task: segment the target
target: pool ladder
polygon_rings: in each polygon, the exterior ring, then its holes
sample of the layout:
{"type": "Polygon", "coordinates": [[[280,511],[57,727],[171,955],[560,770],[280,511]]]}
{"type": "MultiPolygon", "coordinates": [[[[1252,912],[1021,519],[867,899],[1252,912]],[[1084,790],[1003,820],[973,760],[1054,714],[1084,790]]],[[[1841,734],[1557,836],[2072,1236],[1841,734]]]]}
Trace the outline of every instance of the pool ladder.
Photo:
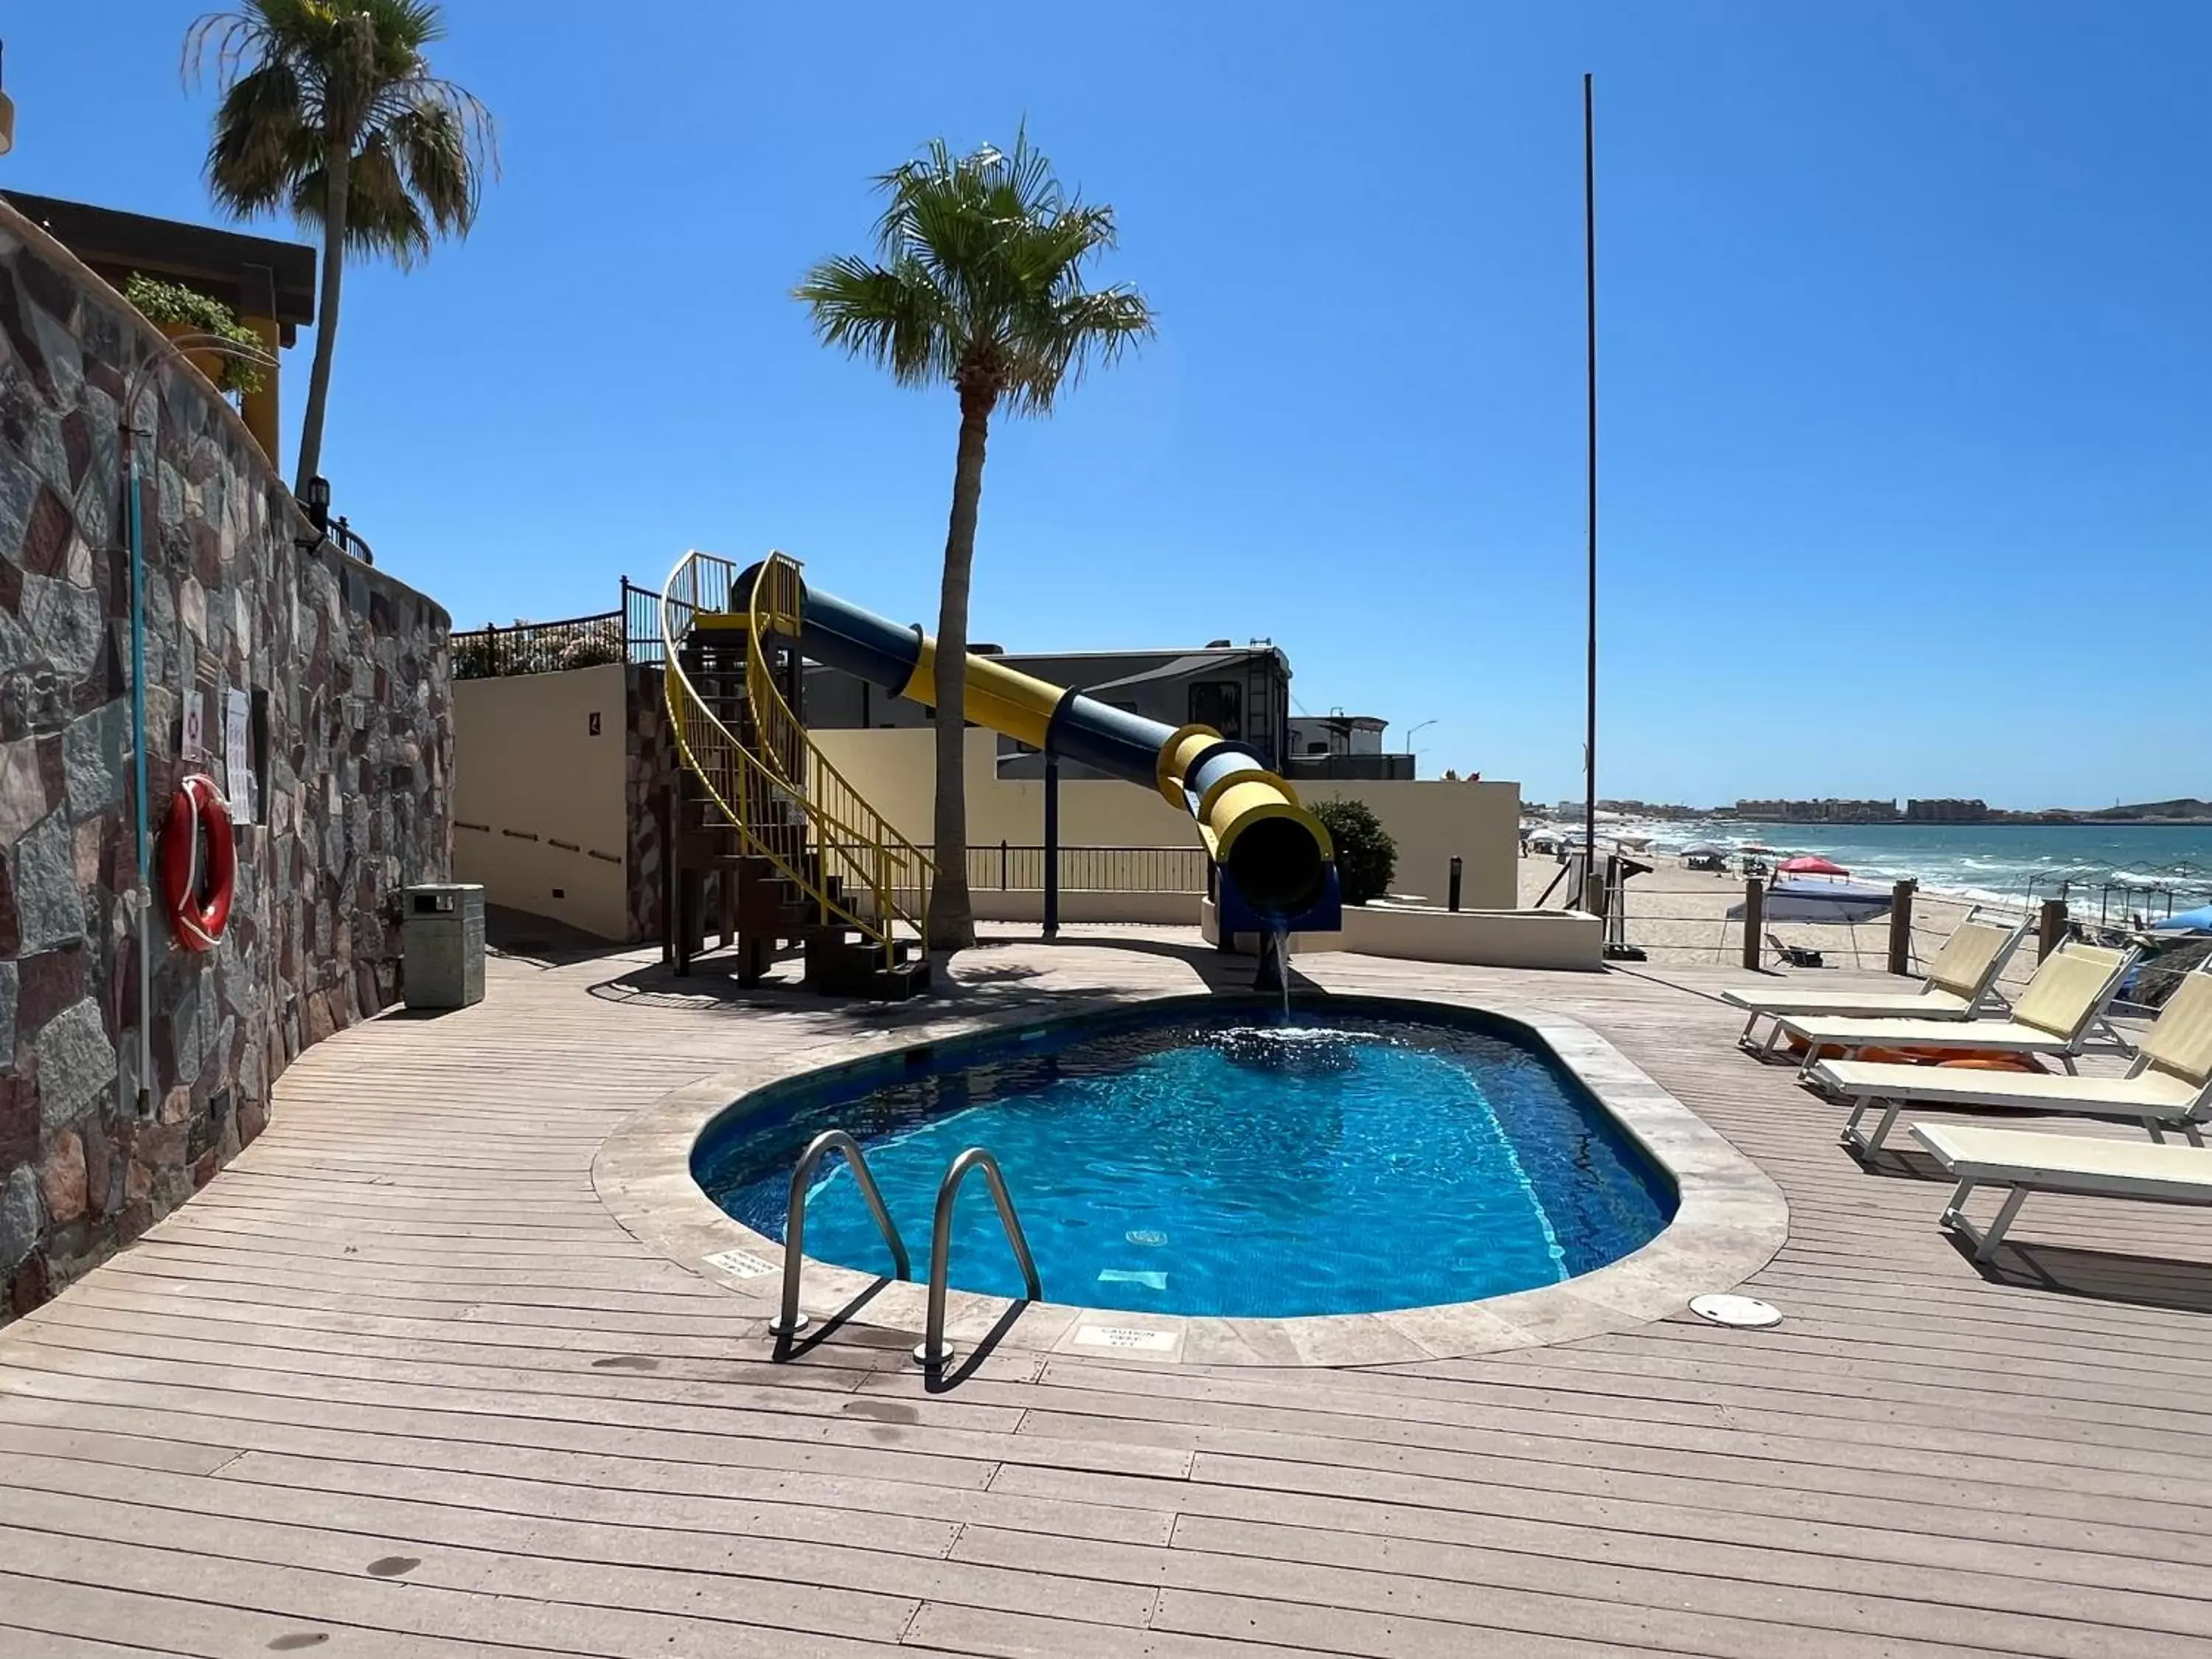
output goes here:
{"type": "MultiPolygon", "coordinates": [[[[954,1158],[939,1185],[933,1213],[925,1340],[913,1350],[914,1362],[931,1372],[943,1369],[954,1357],[944,1334],[949,1284],[950,1225],[960,1188],[970,1172],[982,1171],[1008,1243],[1023,1273],[1027,1300],[1042,1300],[1042,1285],[1024,1229],[994,1157],[983,1147],[971,1146],[954,1158]]],[[[910,1257],[857,1141],[845,1131],[832,1129],[817,1135],[808,1146],[795,1166],[790,1186],[780,1313],[768,1326],[772,1334],[787,1339],[805,1329],[810,1319],[799,1308],[806,1200],[812,1177],[822,1159],[832,1150],[843,1152],[878,1231],[891,1252],[896,1279],[911,1279],[910,1257]]]]}

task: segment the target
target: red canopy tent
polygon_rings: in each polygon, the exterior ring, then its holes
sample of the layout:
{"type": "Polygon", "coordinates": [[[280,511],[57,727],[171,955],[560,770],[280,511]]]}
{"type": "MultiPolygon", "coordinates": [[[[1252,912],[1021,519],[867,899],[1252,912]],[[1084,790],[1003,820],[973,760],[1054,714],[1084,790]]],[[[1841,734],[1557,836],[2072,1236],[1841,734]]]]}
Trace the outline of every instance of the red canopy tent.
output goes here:
{"type": "Polygon", "coordinates": [[[1824,858],[1814,855],[1802,855],[1785,860],[1778,867],[1778,873],[1785,875],[1816,874],[1843,877],[1850,874],[1849,870],[1824,858]]]}

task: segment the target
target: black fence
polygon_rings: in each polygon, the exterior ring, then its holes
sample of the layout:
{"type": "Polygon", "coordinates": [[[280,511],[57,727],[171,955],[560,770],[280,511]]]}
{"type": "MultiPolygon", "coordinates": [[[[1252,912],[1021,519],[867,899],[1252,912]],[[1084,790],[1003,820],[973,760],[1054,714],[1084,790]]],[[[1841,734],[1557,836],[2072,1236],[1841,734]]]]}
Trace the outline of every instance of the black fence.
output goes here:
{"type": "Polygon", "coordinates": [[[353,530],[345,516],[340,514],[331,521],[326,533],[345,555],[369,566],[374,566],[375,562],[373,550],[368,541],[353,530]]]}
{"type": "Polygon", "coordinates": [[[454,632],[452,636],[453,672],[457,680],[551,672],[622,662],[659,665],[665,659],[659,619],[660,595],[632,584],[623,577],[618,609],[584,617],[454,632]]]}
{"type": "Polygon", "coordinates": [[[1338,754],[1287,756],[1282,764],[1282,776],[1291,780],[1329,781],[1413,781],[1417,775],[1417,757],[1411,753],[1338,754]]]}
{"type": "MultiPolygon", "coordinates": [[[[1059,850],[1059,885],[1061,891],[1201,893],[1206,891],[1206,854],[1198,847],[1126,847],[1063,845],[1059,850]]],[[[1044,887],[1046,848],[1042,845],[970,845],[966,867],[970,890],[1039,891],[1044,887]]]]}
{"type": "Polygon", "coordinates": [[[665,661],[665,641],[661,625],[661,594],[630,584],[625,575],[621,580],[621,605],[627,660],[659,665],[665,661]]]}

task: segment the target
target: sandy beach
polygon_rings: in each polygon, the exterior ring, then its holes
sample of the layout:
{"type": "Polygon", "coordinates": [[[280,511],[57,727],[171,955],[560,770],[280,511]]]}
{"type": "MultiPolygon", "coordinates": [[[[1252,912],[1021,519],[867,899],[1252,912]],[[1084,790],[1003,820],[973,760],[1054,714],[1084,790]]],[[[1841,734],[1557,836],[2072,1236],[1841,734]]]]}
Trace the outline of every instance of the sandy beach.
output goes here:
{"type": "MultiPolygon", "coordinates": [[[[1688,870],[1672,856],[1656,855],[1656,868],[1629,883],[1626,909],[1626,932],[1628,941],[1648,951],[1655,963],[1738,962],[1741,949],[1742,923],[1727,920],[1726,913],[1745,897],[1743,878],[1688,870]]],[[[1890,923],[1886,916],[1855,927],[1779,923],[1767,930],[1790,945],[1821,951],[1826,967],[1881,971],[1886,963],[1890,923]]],[[[1929,957],[1974,904],[1973,900],[1923,890],[1914,896],[1913,927],[1916,965],[1929,957]]],[[[1534,906],[1562,872],[1559,860],[1551,855],[1528,855],[1519,864],[1519,899],[1522,906],[1534,906]]],[[[2033,951],[2021,951],[2008,964],[2005,981],[2022,982],[2033,970],[2033,951]]],[[[1560,891],[1553,891],[1548,908],[1559,907],[1560,891]]]]}

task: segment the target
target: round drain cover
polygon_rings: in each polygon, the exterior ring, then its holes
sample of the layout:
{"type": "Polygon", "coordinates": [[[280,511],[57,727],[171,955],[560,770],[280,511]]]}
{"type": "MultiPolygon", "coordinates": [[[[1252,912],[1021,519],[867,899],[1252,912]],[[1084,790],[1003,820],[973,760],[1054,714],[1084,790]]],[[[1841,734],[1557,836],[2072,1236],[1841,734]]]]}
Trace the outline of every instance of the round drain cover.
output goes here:
{"type": "Polygon", "coordinates": [[[1770,1304],[1751,1297],[1731,1294],[1705,1294],[1693,1297],[1688,1304],[1692,1312],[1711,1322],[1733,1328],[1766,1328],[1780,1324],[1783,1316],[1779,1310],[1770,1304]]]}
{"type": "Polygon", "coordinates": [[[1127,1242],[1135,1245],[1157,1247],[1167,1243],[1166,1232],[1148,1229],[1130,1230],[1124,1235],[1127,1242]]]}

